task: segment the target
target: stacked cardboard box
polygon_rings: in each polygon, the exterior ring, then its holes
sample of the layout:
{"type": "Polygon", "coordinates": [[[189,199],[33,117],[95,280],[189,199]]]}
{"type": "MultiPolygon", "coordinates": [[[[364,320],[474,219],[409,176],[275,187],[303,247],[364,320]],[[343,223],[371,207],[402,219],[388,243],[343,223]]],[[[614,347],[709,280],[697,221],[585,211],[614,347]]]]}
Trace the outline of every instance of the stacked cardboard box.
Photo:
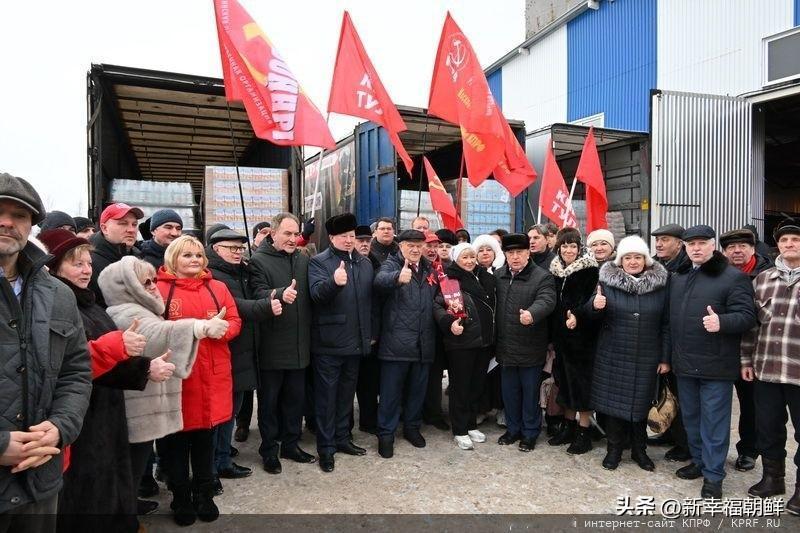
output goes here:
{"type": "MultiPolygon", "coordinates": [[[[255,222],[267,221],[280,212],[288,211],[288,170],[282,169],[247,167],[239,167],[239,171],[248,223],[252,226],[255,222]]],[[[245,229],[236,171],[236,167],[207,166],[205,173],[205,228],[218,223],[222,223],[237,231],[244,233],[245,229]]]]}

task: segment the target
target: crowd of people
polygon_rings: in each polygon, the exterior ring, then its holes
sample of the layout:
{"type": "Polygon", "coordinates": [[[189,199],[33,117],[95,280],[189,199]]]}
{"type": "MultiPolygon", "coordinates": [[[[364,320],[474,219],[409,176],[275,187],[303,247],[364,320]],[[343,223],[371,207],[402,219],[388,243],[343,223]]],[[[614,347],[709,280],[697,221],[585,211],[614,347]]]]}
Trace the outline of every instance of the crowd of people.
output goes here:
{"type": "MultiPolygon", "coordinates": [[[[183,526],[219,517],[214,497],[224,491],[221,480],[249,477],[253,469],[236,464],[234,442],[248,440],[256,393],[261,462],[266,473],[281,474],[281,460],[318,464],[323,473],[334,471],[336,453],[361,456],[368,452],[354,441],[354,429],[376,436],[381,458],[392,458],[397,430],[415,448],[424,448],[423,423],[453,434],[453,445],[468,451],[487,440],[479,425],[490,415],[505,429],[496,444],[531,453],[545,430],[549,446],[566,446],[566,453],[581,456],[606,437],[605,469],[616,470],[626,449],[640,469],[654,471],[647,445],[672,445],[665,458],[686,464],[675,472],[680,479],[703,479],[701,497],[721,499],[735,388],[740,404],[737,470],[748,471],[762,458],[763,478],[748,491],[754,497],[785,494],[786,424],[790,415],[800,443],[800,221],[788,218],[775,229],[776,257],[749,227],[718,235],[707,224],[684,228],[672,223],[655,230],[655,257],[643,238],[596,230],[585,237],[576,229],[539,223],[523,235],[499,230],[472,238],[467,231],[430,230],[430,221],[420,216],[402,231],[390,217],[362,226],[350,212],[326,220],[327,247],[320,254],[303,245],[314,230],[288,212],[254,226],[251,239],[223,225],[211,226],[201,240],[183,232],[183,220],[171,209],[158,210],[146,222],[141,209],[117,202],[104,209],[97,223],[55,211],[46,214],[37,191],[23,179],[0,173],[0,279],[3,370],[0,375],[0,531],[78,531],[112,525],[114,530],[137,531],[137,515],[154,512],[158,503],[144,499],[160,491],[154,476],[167,483],[175,522],[183,526]],[[647,417],[662,386],[677,396],[680,414],[662,436],[647,438],[647,417]],[[303,427],[316,435],[316,455],[299,448],[303,427]],[[449,422],[442,409],[444,371],[448,376],[449,422]]],[[[800,476],[785,510],[800,514],[800,476]]]]}

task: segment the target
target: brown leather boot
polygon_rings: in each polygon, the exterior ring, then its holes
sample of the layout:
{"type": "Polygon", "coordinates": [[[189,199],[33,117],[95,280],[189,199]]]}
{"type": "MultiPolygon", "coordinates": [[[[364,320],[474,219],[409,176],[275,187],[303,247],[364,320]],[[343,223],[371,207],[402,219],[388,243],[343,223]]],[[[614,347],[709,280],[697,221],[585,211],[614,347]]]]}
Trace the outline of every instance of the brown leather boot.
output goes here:
{"type": "Polygon", "coordinates": [[[779,495],[785,493],[785,462],[783,459],[775,460],[762,457],[762,462],[763,470],[762,479],[756,484],[749,488],[748,493],[750,496],[764,498],[779,495]]]}

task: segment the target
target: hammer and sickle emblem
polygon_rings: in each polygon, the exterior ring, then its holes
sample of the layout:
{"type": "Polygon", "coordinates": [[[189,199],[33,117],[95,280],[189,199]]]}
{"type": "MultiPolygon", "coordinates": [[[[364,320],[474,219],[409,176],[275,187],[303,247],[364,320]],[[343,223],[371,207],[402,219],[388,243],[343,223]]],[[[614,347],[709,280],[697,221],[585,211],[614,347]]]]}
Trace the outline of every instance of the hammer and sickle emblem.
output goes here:
{"type": "Polygon", "coordinates": [[[457,81],[458,71],[462,69],[466,64],[467,56],[467,52],[461,39],[455,36],[451,41],[451,48],[446,59],[446,65],[450,70],[453,82],[457,81]]]}

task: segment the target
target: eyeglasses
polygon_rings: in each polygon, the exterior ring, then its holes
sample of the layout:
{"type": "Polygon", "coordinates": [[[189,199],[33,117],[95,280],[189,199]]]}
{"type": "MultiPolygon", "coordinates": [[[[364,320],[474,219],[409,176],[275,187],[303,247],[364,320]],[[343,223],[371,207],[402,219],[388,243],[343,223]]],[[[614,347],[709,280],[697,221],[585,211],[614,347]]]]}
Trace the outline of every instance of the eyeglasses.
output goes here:
{"type": "Polygon", "coordinates": [[[155,278],[149,278],[142,281],[142,283],[145,288],[149,288],[157,283],[157,278],[153,277],[155,278]]]}
{"type": "Polygon", "coordinates": [[[246,250],[246,246],[225,245],[218,245],[219,247],[228,249],[231,253],[242,253],[246,250]]]}

